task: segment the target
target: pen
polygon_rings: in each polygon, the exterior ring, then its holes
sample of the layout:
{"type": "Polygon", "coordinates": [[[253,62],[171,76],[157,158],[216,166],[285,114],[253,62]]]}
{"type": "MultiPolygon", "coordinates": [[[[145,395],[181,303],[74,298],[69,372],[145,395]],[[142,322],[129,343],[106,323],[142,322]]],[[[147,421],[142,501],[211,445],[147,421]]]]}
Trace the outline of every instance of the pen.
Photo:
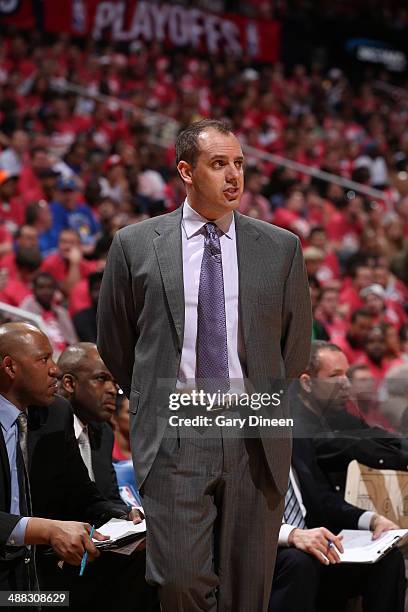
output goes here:
{"type": "MultiPolygon", "coordinates": [[[[84,572],[88,559],[88,551],[86,550],[82,558],[80,568],[79,576],[82,576],[84,572]]],[[[90,538],[92,541],[92,537],[95,529],[95,525],[92,525],[92,527],[90,533],[90,538]]]]}

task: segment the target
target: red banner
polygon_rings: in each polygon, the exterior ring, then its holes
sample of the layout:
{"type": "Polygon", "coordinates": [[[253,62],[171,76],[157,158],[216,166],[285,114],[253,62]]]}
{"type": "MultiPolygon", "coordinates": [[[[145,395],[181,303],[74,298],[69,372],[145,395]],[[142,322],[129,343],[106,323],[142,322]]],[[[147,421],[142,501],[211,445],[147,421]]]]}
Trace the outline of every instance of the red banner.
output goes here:
{"type": "Polygon", "coordinates": [[[22,29],[32,29],[36,26],[31,0],[0,0],[0,22],[3,24],[13,24],[22,29]]]}
{"type": "MultiPolygon", "coordinates": [[[[246,55],[255,60],[273,62],[279,60],[280,34],[280,24],[275,21],[256,20],[232,14],[213,14],[197,8],[191,8],[176,4],[158,4],[146,1],[113,0],[109,1],[91,0],[42,0],[44,30],[51,32],[68,32],[77,36],[91,36],[96,40],[107,38],[119,42],[131,42],[137,40],[143,40],[147,42],[162,42],[171,47],[191,46],[210,55],[221,53],[238,57],[246,55]]],[[[0,0],[0,15],[2,5],[19,6],[5,19],[22,27],[33,27],[35,20],[31,11],[32,25],[27,24],[31,4],[30,0],[0,0]]]]}

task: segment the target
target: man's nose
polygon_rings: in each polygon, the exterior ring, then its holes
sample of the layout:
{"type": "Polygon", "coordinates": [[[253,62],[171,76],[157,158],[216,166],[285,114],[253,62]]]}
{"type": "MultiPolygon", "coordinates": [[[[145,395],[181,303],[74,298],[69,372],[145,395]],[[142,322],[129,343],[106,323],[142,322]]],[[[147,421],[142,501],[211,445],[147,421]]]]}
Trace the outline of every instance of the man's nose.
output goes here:
{"type": "Polygon", "coordinates": [[[346,389],[350,389],[351,387],[351,383],[348,377],[346,375],[342,377],[341,378],[340,380],[342,388],[346,389]]]}
{"type": "Polygon", "coordinates": [[[234,181],[236,182],[239,179],[240,175],[240,170],[236,167],[234,163],[227,165],[226,176],[227,180],[234,181]]]}
{"type": "Polygon", "coordinates": [[[113,381],[107,380],[105,383],[105,389],[106,393],[110,394],[116,397],[118,391],[116,383],[113,381]]]}
{"type": "Polygon", "coordinates": [[[59,369],[56,363],[52,360],[51,361],[51,362],[49,370],[49,375],[52,377],[57,377],[58,375],[59,369]]]}

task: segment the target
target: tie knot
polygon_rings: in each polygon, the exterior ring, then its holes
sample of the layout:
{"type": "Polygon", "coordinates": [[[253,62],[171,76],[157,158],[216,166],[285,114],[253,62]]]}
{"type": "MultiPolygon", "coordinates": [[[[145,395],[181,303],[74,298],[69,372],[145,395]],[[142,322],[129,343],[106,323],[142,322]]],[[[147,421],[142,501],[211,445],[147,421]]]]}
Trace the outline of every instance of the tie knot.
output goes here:
{"type": "Polygon", "coordinates": [[[18,424],[20,428],[22,431],[26,431],[27,429],[27,416],[24,412],[20,412],[20,413],[17,418],[18,424]]]}
{"type": "Polygon", "coordinates": [[[207,222],[209,223],[206,223],[204,227],[205,227],[206,233],[208,237],[214,237],[214,233],[217,237],[218,236],[217,231],[217,225],[211,222],[207,222]]]}

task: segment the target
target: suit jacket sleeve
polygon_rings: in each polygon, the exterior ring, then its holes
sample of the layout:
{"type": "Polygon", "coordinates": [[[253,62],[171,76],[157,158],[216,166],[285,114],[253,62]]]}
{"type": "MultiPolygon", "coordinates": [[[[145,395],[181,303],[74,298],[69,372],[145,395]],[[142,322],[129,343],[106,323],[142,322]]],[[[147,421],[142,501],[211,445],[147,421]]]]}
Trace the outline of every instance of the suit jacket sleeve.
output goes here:
{"type": "Polygon", "coordinates": [[[346,413],[343,411],[329,419],[329,424],[335,435],[329,438],[322,438],[316,437],[314,441],[319,463],[326,471],[345,471],[351,461],[355,459],[363,464],[376,469],[383,469],[408,470],[408,454],[402,447],[402,439],[378,427],[370,427],[360,419],[346,413]]]}
{"type": "Polygon", "coordinates": [[[358,519],[365,511],[348,503],[337,493],[333,492],[328,481],[318,465],[312,441],[308,439],[295,439],[293,449],[293,463],[299,478],[301,491],[306,510],[306,520],[308,528],[324,526],[335,531],[343,529],[358,529],[358,519]]]}
{"type": "Polygon", "coordinates": [[[298,377],[308,365],[310,354],[312,331],[312,322],[310,292],[307,275],[299,239],[296,237],[296,247],[290,270],[285,285],[283,308],[283,319],[281,348],[284,361],[287,379],[293,379],[298,377]]]}
{"type": "Polygon", "coordinates": [[[110,249],[104,273],[99,299],[97,317],[97,346],[103,360],[125,393],[129,398],[134,358],[134,350],[137,338],[137,319],[135,311],[130,270],[123,247],[119,231],[115,236],[110,249]]]}
{"type": "MultiPolygon", "coordinates": [[[[8,513],[0,511],[0,546],[4,546],[7,542],[11,533],[16,525],[22,517],[21,516],[8,513]]],[[[1,551],[0,553],[0,559],[1,557],[1,551]]]]}

